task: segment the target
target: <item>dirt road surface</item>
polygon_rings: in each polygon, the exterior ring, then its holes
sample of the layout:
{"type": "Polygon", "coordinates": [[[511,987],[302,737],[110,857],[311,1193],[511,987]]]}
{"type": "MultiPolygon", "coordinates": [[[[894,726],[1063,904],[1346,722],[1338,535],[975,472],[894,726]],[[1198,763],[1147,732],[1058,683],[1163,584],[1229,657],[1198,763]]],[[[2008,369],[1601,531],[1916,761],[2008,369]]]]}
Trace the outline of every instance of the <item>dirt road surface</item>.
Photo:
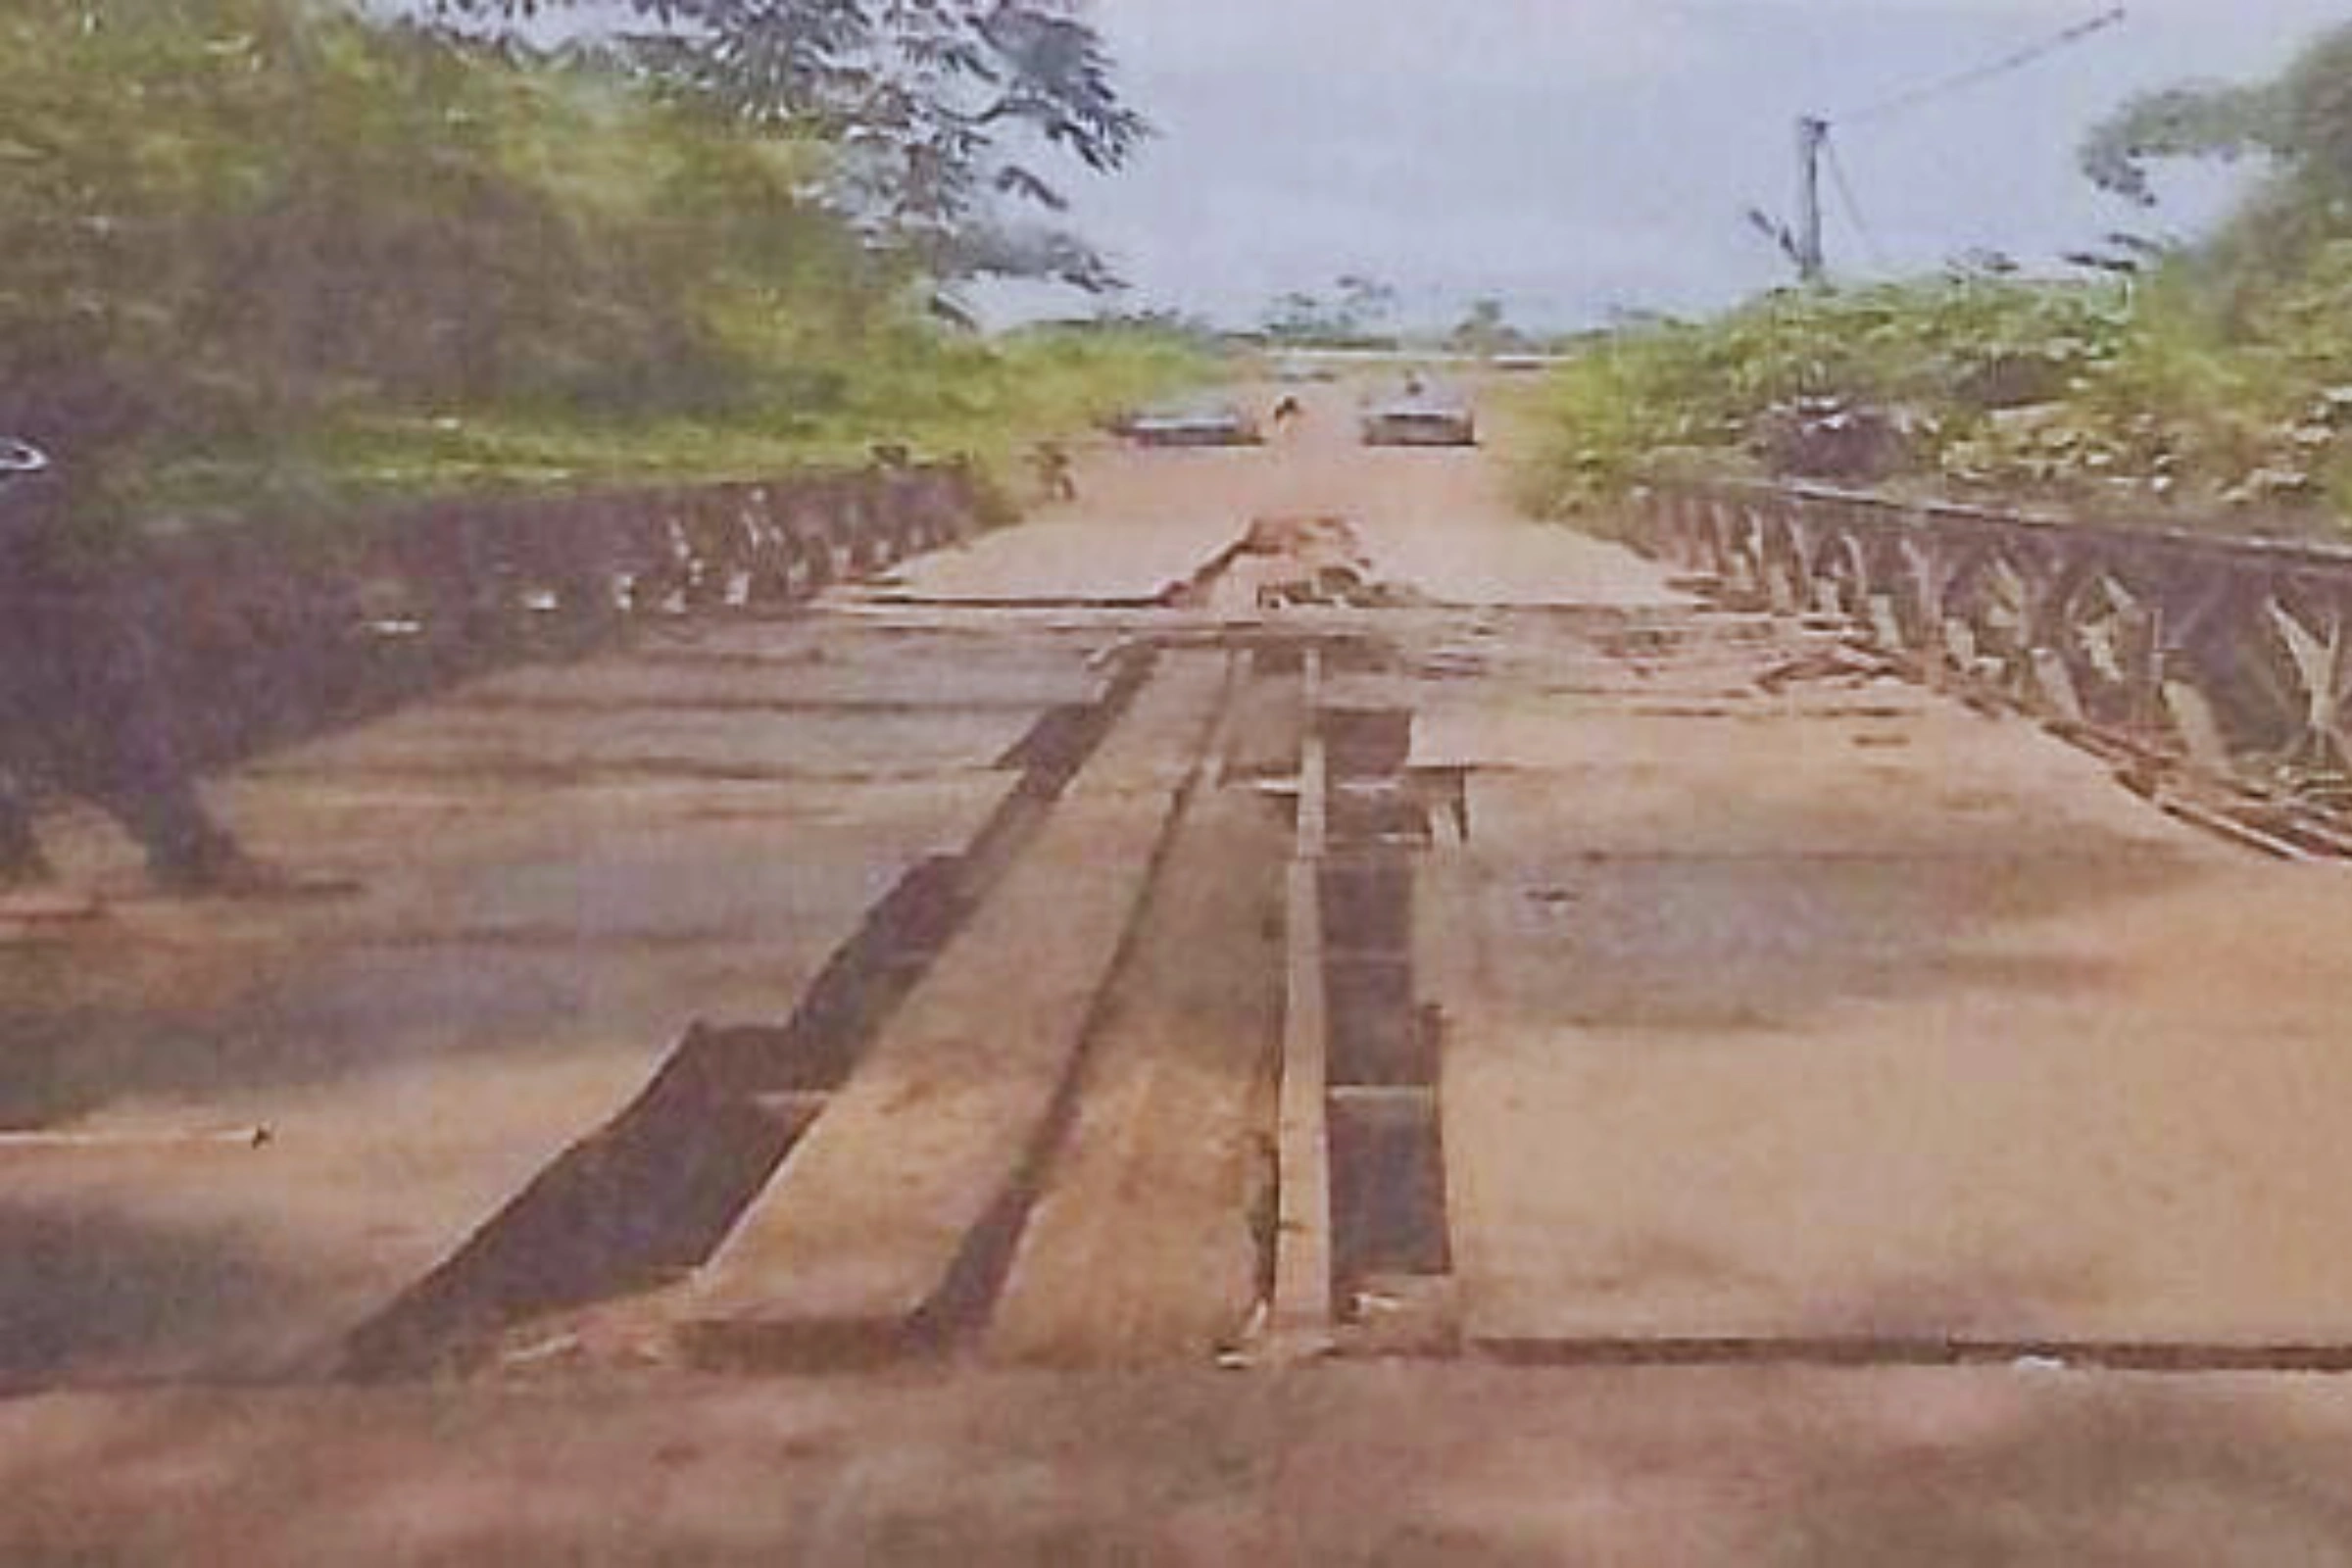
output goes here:
{"type": "Polygon", "coordinates": [[[0,1562],[344,1563],[2352,1563],[2352,1147],[2338,1133],[2352,1072],[2338,1040],[2352,887],[2340,866],[2274,863],[2171,819],[2033,724],[1911,686],[1835,627],[1735,612],[1615,545],[1514,517],[1493,454],[1359,449],[1341,387],[1268,450],[1088,454],[1075,503],[779,619],[703,622],[576,663],[517,668],[217,781],[225,809],[264,851],[357,875],[357,898],[305,906],[155,902],[96,824],[50,824],[73,877],[106,914],[0,945],[0,1562]]]}

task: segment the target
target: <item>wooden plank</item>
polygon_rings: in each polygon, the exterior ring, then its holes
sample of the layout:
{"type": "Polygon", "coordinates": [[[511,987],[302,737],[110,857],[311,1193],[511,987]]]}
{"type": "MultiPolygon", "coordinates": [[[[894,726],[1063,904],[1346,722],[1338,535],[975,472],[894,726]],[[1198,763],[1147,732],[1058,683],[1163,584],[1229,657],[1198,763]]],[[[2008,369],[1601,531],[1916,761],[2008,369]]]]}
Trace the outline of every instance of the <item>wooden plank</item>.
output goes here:
{"type": "Polygon", "coordinates": [[[1289,977],[1277,1139],[1279,1178],[1275,1295],[1271,1325],[1277,1341],[1308,1348],[1332,1331],[1331,1213],[1326,1116],[1327,1012],[1323,988],[1319,880],[1315,864],[1295,860],[1289,870],[1289,977]]]}
{"type": "Polygon", "coordinates": [[[992,1317],[986,1348],[991,1360],[1094,1367],[1200,1363],[1236,1342],[1260,1300],[1262,1229],[1271,1223],[1273,1059],[1284,1019],[1284,951],[1281,911],[1290,830],[1278,806],[1240,784],[1197,797],[1185,814],[1140,924],[1132,963],[1115,983],[1089,1053],[1074,1124],[1057,1152],[992,1317]]]}
{"type": "Polygon", "coordinates": [[[1274,1299],[1270,1324],[1278,1353],[1311,1353],[1328,1342],[1333,1326],[1332,1238],[1326,1093],[1328,1037],[1320,882],[1327,833],[1328,775],[1325,750],[1318,727],[1322,691],[1321,655],[1309,653],[1306,669],[1308,732],[1303,748],[1296,851],[1288,874],[1288,984],[1277,1133],[1279,1185],[1274,1299]]]}
{"type": "Polygon", "coordinates": [[[683,1305],[679,1337],[692,1357],[710,1363],[836,1361],[889,1354],[918,1343],[934,1329],[973,1240],[1017,1191],[1055,1106],[1227,689],[1224,656],[1199,653],[1168,660],[1066,793],[1019,862],[881,1033],[858,1070],[742,1220],[683,1305]]]}

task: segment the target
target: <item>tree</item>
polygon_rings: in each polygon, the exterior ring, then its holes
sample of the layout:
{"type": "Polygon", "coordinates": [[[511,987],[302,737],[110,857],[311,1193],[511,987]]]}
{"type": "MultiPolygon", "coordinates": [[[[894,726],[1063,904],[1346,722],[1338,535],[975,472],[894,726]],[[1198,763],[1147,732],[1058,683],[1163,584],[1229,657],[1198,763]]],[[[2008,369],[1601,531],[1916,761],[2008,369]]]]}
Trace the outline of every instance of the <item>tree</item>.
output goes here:
{"type": "Polygon", "coordinates": [[[2280,75],[2264,83],[2180,86],[2140,96],[2092,130],[2081,150],[2082,168],[2096,184],[2140,206],[2152,208],[2159,202],[2147,166],[2161,160],[2268,158],[2275,177],[2256,206],[2299,209],[2311,216],[2352,198],[2352,24],[2322,33],[2280,75]]]}
{"type": "Polygon", "coordinates": [[[1312,294],[1302,291],[1290,291],[1279,296],[1268,308],[1263,317],[1262,329],[1268,337],[1284,342],[1306,343],[1329,338],[1334,335],[1334,324],[1323,302],[1312,294]]]}
{"type": "Polygon", "coordinates": [[[1457,352],[1481,356],[1490,356],[1523,350],[1529,346],[1527,335],[1507,321],[1505,306],[1499,299],[1483,298],[1473,302],[1467,315],[1448,334],[1448,346],[1457,352]]]}
{"type": "Polygon", "coordinates": [[[1398,305],[1398,293],[1393,285],[1367,274],[1349,273],[1340,275],[1335,284],[1339,315],[1346,323],[1346,335],[1356,336],[1374,333],[1387,324],[1398,305]]]}
{"type": "Polygon", "coordinates": [[[2158,202],[2146,166],[2164,159],[2269,157],[2287,180],[2305,186],[2311,194],[2339,198],[2352,192],[2352,24],[2322,33],[2279,76],[2262,83],[2180,86],[2140,96],[2093,130],[2080,154],[2084,172],[2103,188],[2147,208],[2158,202]]]}
{"type": "MultiPolygon", "coordinates": [[[[624,0],[645,29],[603,34],[603,45],[675,90],[762,128],[818,136],[838,148],[833,198],[877,243],[899,251],[944,280],[991,274],[1048,277],[1098,292],[1117,281],[1099,254],[1073,237],[1011,213],[1063,213],[1068,197],[1040,167],[1038,152],[1055,152],[1098,173],[1119,170],[1151,131],[1147,122],[1121,99],[1109,49],[1085,17],[1081,0],[624,0]]],[[[587,9],[591,0],[430,0],[445,18],[511,22],[547,12],[587,9]]]]}
{"type": "Polygon", "coordinates": [[[903,306],[906,274],[879,266],[838,217],[802,195],[823,152],[655,95],[605,69],[515,59],[311,0],[21,0],[0,29],[0,428],[72,452],[77,465],[142,448],[280,450],[337,411],[393,408],[441,414],[494,406],[691,415],[772,402],[807,408],[903,306]]]}
{"type": "Polygon", "coordinates": [[[2263,160],[2268,170],[2225,229],[2183,262],[2199,278],[2210,320],[2229,337],[2259,331],[2255,318],[2337,245],[2352,239],[2352,25],[2322,33],[2278,76],[2264,82],[2175,87],[2137,97],[2093,130],[2081,149],[2082,168],[2098,186],[2146,209],[2159,205],[2150,166],[2169,160],[2263,160]]]}
{"type": "Polygon", "coordinates": [[[1278,341],[1304,344],[1319,343],[1343,345],[1362,342],[1378,336],[1396,307],[1397,295],[1393,286],[1362,273],[1346,273],[1336,279],[1329,296],[1297,289],[1278,296],[1264,315],[1262,328],[1267,336],[1278,341]]]}

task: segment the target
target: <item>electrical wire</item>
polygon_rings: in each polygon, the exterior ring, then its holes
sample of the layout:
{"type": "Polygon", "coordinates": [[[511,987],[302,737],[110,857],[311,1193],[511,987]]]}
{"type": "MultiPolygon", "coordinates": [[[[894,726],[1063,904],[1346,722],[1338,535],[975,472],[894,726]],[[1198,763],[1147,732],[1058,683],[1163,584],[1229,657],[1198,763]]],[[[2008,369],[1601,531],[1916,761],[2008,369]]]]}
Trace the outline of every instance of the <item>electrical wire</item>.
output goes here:
{"type": "Polygon", "coordinates": [[[1886,257],[1863,214],[1835,140],[1824,135],[1823,146],[1832,180],[1847,220],[1860,239],[1871,266],[1881,272],[1887,270],[1886,257]]]}
{"type": "Polygon", "coordinates": [[[1949,95],[2023,69],[2128,20],[2129,9],[2118,5],[2048,39],[2038,42],[1961,74],[1917,87],[1836,118],[1838,122],[1851,124],[1885,120],[1949,95]]]}

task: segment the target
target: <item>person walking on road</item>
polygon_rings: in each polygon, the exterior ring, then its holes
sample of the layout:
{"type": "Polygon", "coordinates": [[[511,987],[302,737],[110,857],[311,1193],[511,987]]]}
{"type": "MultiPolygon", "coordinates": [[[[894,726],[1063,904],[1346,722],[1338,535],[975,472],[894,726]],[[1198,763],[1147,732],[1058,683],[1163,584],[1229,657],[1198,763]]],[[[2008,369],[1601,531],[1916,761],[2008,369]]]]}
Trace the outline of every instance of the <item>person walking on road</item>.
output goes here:
{"type": "Polygon", "coordinates": [[[1072,462],[1067,449],[1057,442],[1045,440],[1033,447],[1031,457],[1042,494],[1050,502],[1073,502],[1079,498],[1072,462]]]}

